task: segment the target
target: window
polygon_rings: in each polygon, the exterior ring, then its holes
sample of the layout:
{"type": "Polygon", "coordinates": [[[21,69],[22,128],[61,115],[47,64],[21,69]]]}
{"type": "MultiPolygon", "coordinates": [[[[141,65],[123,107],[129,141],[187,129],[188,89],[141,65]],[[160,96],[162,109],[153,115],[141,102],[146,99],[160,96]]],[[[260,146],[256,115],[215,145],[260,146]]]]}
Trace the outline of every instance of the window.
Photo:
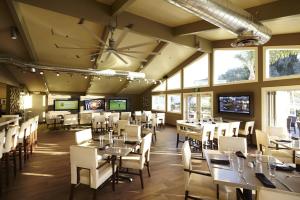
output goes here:
{"type": "Polygon", "coordinates": [[[234,83],[252,82],[257,81],[257,48],[241,48],[239,49],[218,49],[214,50],[214,85],[218,85],[234,83]]]}
{"type": "Polygon", "coordinates": [[[288,46],[286,47],[265,47],[264,50],[264,71],[265,76],[264,78],[268,80],[292,78],[299,78],[300,76],[300,46],[288,46]]]}
{"type": "Polygon", "coordinates": [[[166,90],[166,80],[165,80],[157,86],[152,90],[153,92],[164,91],[166,90]]]}
{"type": "Polygon", "coordinates": [[[165,111],[165,95],[153,95],[152,98],[152,110],[165,111]]]}
{"type": "Polygon", "coordinates": [[[32,107],[32,96],[30,95],[21,95],[20,97],[21,109],[31,109],[32,107]]]}
{"type": "Polygon", "coordinates": [[[184,77],[184,88],[188,88],[199,87],[208,86],[209,84],[209,79],[208,81],[209,73],[209,58],[208,54],[204,54],[196,60],[187,66],[183,69],[184,77]]]}
{"type": "Polygon", "coordinates": [[[167,79],[167,90],[169,90],[180,89],[181,87],[181,71],[178,72],[174,75],[167,79]]]}
{"type": "Polygon", "coordinates": [[[182,113],[181,112],[181,94],[168,94],[168,103],[167,101],[168,105],[168,112],[182,113]]]}

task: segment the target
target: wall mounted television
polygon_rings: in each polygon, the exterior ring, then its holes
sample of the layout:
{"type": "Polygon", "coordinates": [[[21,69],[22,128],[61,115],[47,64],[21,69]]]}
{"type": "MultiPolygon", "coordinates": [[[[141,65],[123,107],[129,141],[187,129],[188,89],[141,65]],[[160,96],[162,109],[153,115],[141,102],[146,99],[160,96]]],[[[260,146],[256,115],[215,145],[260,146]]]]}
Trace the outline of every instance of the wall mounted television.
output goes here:
{"type": "Polygon", "coordinates": [[[57,111],[74,110],[79,110],[79,100],[75,99],[76,100],[54,100],[54,110],[57,111]]]}
{"type": "Polygon", "coordinates": [[[221,113],[228,113],[239,114],[252,115],[253,113],[252,104],[253,102],[252,97],[253,95],[249,93],[245,94],[222,94],[218,95],[218,112],[221,113]]]}
{"type": "Polygon", "coordinates": [[[87,110],[105,110],[105,99],[88,99],[90,100],[85,100],[84,103],[84,109],[87,110]]]}
{"type": "Polygon", "coordinates": [[[127,109],[127,99],[110,99],[109,102],[109,110],[112,111],[126,111],[127,109]]]}

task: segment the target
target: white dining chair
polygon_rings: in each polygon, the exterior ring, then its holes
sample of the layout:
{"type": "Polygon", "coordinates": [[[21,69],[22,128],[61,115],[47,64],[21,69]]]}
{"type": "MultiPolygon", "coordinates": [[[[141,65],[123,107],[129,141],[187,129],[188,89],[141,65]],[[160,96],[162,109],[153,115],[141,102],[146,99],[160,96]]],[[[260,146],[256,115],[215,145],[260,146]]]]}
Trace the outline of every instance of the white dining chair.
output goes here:
{"type": "MultiPolygon", "coordinates": [[[[3,155],[3,149],[5,141],[5,130],[0,130],[0,165],[2,169],[2,165],[1,163],[3,155]]],[[[2,170],[0,170],[0,193],[2,192],[2,170]]],[[[1,198],[1,193],[0,196],[1,198]]]]}
{"type": "Polygon", "coordinates": [[[140,177],[141,185],[142,189],[144,189],[143,176],[143,170],[145,165],[147,168],[149,178],[151,176],[150,171],[150,150],[152,138],[152,133],[148,133],[142,140],[141,147],[139,153],[137,154],[130,154],[127,156],[122,157],[119,165],[121,169],[122,168],[130,169],[139,170],[139,173],[131,173],[129,174],[139,175],[140,177]]]}
{"type": "Polygon", "coordinates": [[[203,125],[202,136],[202,149],[207,147],[211,147],[212,149],[213,140],[215,132],[216,125],[214,124],[206,123],[203,125]]]}
{"type": "Polygon", "coordinates": [[[291,192],[280,190],[273,189],[269,189],[264,187],[260,187],[257,192],[257,200],[273,200],[277,199],[284,200],[300,200],[300,194],[295,192],[291,192]]]}
{"type": "Polygon", "coordinates": [[[117,131],[118,135],[121,135],[122,133],[122,131],[124,131],[126,126],[129,125],[129,121],[127,120],[118,120],[117,127],[117,131]]]}
{"type": "Polygon", "coordinates": [[[65,116],[64,114],[64,119],[63,123],[64,127],[72,128],[70,127],[74,126],[77,126],[78,124],[78,114],[66,114],[65,116]]]}
{"type": "Polygon", "coordinates": [[[230,137],[234,136],[238,136],[240,124],[240,122],[230,122],[230,125],[229,130],[227,135],[224,136],[232,136],[230,137]]]}
{"type": "Polygon", "coordinates": [[[278,127],[270,126],[272,127],[267,127],[266,132],[270,138],[277,139],[289,139],[289,134],[287,130],[287,128],[283,127],[278,127]]]}
{"type": "Polygon", "coordinates": [[[245,123],[245,127],[244,129],[240,129],[239,134],[245,136],[252,135],[254,131],[254,126],[255,122],[253,121],[248,121],[245,123]]]}
{"type": "Polygon", "coordinates": [[[79,131],[75,132],[75,140],[76,144],[81,144],[88,141],[92,139],[92,130],[90,129],[86,129],[79,131]]]}
{"type": "Polygon", "coordinates": [[[217,128],[217,132],[214,133],[216,133],[214,138],[217,139],[221,136],[225,136],[228,135],[228,130],[229,132],[230,124],[228,123],[222,122],[218,124],[217,128]]]}
{"type": "Polygon", "coordinates": [[[116,168],[113,170],[111,164],[103,159],[101,163],[97,158],[97,148],[90,147],[86,147],[73,145],[74,146],[70,146],[70,152],[71,174],[71,190],[69,200],[73,199],[75,187],[80,184],[88,185],[93,191],[93,199],[96,199],[97,191],[98,188],[106,183],[111,177],[116,168]]]}
{"type": "MultiPolygon", "coordinates": [[[[18,115],[3,115],[0,117],[5,118],[17,118],[20,116],[18,115]]],[[[19,125],[19,120],[16,120],[14,123],[14,125],[19,125]]]]}
{"type": "Polygon", "coordinates": [[[247,142],[246,138],[242,137],[234,137],[220,136],[218,142],[218,150],[222,152],[223,151],[232,151],[236,152],[237,151],[241,151],[241,152],[246,154],[247,152],[247,142]]]}
{"type": "Polygon", "coordinates": [[[120,120],[121,119],[122,120],[126,120],[131,121],[131,112],[121,112],[120,120]]]}
{"type": "Polygon", "coordinates": [[[105,131],[108,124],[108,120],[107,122],[106,119],[104,115],[97,115],[93,118],[92,123],[92,128],[93,132],[98,132],[99,129],[101,133],[102,131],[103,133],[104,129],[105,131]]]}
{"type": "Polygon", "coordinates": [[[141,126],[139,125],[126,125],[125,128],[124,132],[126,133],[128,138],[141,139],[141,126]]]}

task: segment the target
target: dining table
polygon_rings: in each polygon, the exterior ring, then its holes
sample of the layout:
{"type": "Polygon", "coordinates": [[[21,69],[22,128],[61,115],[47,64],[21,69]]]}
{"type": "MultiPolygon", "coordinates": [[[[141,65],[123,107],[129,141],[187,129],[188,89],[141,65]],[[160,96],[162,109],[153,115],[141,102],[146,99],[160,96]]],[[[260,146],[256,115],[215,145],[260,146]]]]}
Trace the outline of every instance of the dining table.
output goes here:
{"type": "Polygon", "coordinates": [[[295,170],[294,164],[288,165],[283,163],[276,159],[276,172],[275,177],[271,178],[269,166],[268,161],[269,156],[261,156],[261,162],[257,163],[255,154],[245,154],[244,165],[242,172],[238,171],[238,158],[235,153],[229,152],[221,152],[217,150],[204,150],[204,155],[207,161],[207,164],[213,180],[214,184],[228,186],[236,189],[237,195],[242,195],[244,199],[250,200],[253,199],[252,191],[256,191],[263,187],[268,187],[258,179],[256,174],[263,174],[266,179],[270,180],[273,184],[275,188],[271,190],[292,192],[300,197],[300,173],[295,170]],[[277,169],[277,166],[284,166],[291,170],[282,170],[277,169]],[[230,161],[226,163],[227,164],[215,162],[215,160],[224,161],[230,161]]]}
{"type": "Polygon", "coordinates": [[[116,175],[115,168],[116,162],[119,158],[121,160],[122,157],[126,156],[130,153],[137,150],[137,149],[141,142],[141,138],[129,137],[127,137],[125,141],[122,137],[116,136],[111,140],[110,140],[108,135],[104,135],[102,139],[94,138],[93,139],[79,145],[80,146],[93,147],[98,149],[98,155],[106,156],[110,157],[111,162],[112,166],[112,173],[113,191],[115,191],[116,175]]]}
{"type": "Polygon", "coordinates": [[[291,139],[283,139],[276,137],[271,137],[270,140],[270,142],[276,145],[276,149],[283,148],[287,148],[285,149],[292,150],[293,152],[293,163],[295,163],[296,159],[296,155],[297,151],[300,151],[300,142],[299,138],[291,139]]]}

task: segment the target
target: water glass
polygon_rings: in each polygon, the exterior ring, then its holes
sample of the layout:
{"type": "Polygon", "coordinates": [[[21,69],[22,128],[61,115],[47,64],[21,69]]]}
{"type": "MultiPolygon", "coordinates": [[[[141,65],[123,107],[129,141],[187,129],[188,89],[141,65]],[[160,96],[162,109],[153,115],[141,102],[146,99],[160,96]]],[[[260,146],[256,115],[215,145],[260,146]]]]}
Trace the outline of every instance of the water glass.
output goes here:
{"type": "Polygon", "coordinates": [[[238,171],[241,175],[243,173],[244,169],[244,158],[238,157],[237,158],[238,167],[238,171]]]}
{"type": "Polygon", "coordinates": [[[256,164],[262,163],[262,152],[260,150],[256,150],[255,154],[256,156],[256,164]]]}
{"type": "Polygon", "coordinates": [[[105,136],[101,135],[99,137],[99,141],[101,147],[103,144],[103,137],[105,136]]]}
{"type": "Polygon", "coordinates": [[[276,159],[274,157],[270,156],[269,155],[268,160],[269,174],[271,178],[275,178],[276,172],[276,159]]]}

